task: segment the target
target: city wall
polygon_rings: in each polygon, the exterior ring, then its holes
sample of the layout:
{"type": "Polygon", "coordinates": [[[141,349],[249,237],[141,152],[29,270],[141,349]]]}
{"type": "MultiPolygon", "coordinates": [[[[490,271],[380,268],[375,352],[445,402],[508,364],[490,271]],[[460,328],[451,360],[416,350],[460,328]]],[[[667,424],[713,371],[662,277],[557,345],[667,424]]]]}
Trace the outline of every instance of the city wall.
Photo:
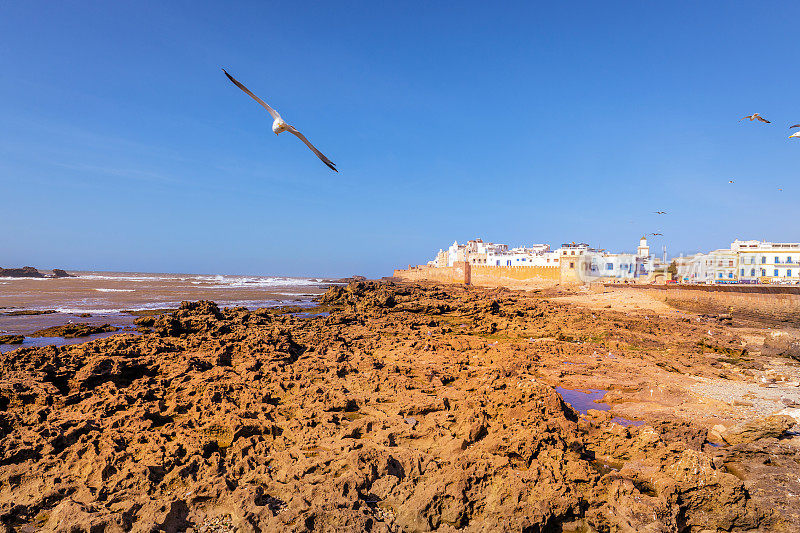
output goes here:
{"type": "Polygon", "coordinates": [[[800,324],[800,287],[780,286],[714,285],[654,285],[650,286],[622,285],[609,285],[605,288],[643,291],[662,300],[669,305],[681,309],[710,314],[730,313],[738,317],[777,322],[787,322],[800,324]]]}
{"type": "Polygon", "coordinates": [[[411,266],[407,269],[395,270],[393,277],[407,281],[429,281],[454,284],[464,284],[488,287],[526,288],[551,286],[559,283],[561,275],[559,267],[535,266],[490,266],[474,265],[464,262],[459,262],[450,267],[444,267],[438,268],[425,265],[411,266]]]}
{"type": "Polygon", "coordinates": [[[520,288],[543,287],[554,285],[560,283],[560,270],[558,266],[493,266],[471,265],[470,283],[474,286],[520,288]]]}
{"type": "Polygon", "coordinates": [[[407,269],[397,270],[394,271],[394,277],[400,279],[407,281],[429,281],[448,284],[469,284],[469,274],[468,270],[471,265],[467,263],[457,263],[451,267],[436,268],[425,265],[411,266],[407,269]]]}
{"type": "MultiPolygon", "coordinates": [[[[734,285],[661,285],[625,284],[596,282],[588,285],[593,292],[605,290],[643,291],[651,297],[655,297],[676,308],[702,313],[715,314],[728,313],[743,318],[800,324],[800,286],[734,285]]],[[[438,268],[422,265],[394,271],[395,278],[407,281],[427,281],[451,284],[463,284],[487,287],[504,287],[514,289],[539,288],[562,284],[570,284],[579,282],[574,270],[561,266],[481,266],[459,261],[454,266],[438,268]]]]}

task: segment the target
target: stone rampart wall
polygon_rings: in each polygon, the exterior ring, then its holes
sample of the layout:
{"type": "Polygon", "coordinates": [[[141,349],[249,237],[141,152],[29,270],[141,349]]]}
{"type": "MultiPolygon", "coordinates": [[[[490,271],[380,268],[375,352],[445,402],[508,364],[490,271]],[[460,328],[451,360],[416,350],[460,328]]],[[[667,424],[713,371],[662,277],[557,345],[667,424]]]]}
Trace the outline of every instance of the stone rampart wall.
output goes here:
{"type": "Polygon", "coordinates": [[[481,266],[471,265],[471,284],[476,286],[497,287],[519,288],[552,286],[560,282],[560,270],[558,266],[481,266]]]}
{"type": "Polygon", "coordinates": [[[451,267],[446,267],[436,268],[425,265],[415,266],[411,266],[407,269],[394,270],[394,277],[406,281],[429,281],[450,284],[463,284],[468,282],[468,270],[470,265],[463,263],[459,263],[451,267]]]}
{"type": "Polygon", "coordinates": [[[430,281],[442,283],[449,283],[470,284],[478,286],[495,287],[521,288],[550,286],[558,283],[560,278],[560,270],[558,266],[479,266],[461,262],[451,267],[436,268],[425,265],[416,266],[394,271],[394,277],[406,281],[430,281]]]}
{"type": "Polygon", "coordinates": [[[704,313],[731,313],[736,316],[781,322],[800,323],[800,287],[782,286],[704,285],[671,285],[639,286],[605,285],[620,290],[639,290],[654,294],[673,307],[704,313]]]}

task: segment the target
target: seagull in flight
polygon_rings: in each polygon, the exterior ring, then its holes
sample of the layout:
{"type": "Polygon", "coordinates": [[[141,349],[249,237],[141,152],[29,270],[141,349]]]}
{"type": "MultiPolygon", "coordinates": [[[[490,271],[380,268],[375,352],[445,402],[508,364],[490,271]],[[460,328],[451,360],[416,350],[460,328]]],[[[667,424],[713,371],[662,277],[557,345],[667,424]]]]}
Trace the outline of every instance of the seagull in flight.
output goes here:
{"type": "Polygon", "coordinates": [[[275,110],[249,90],[242,84],[234,78],[223,68],[222,70],[231,82],[252,98],[267,110],[274,120],[272,127],[273,132],[277,135],[284,131],[288,131],[297,137],[311,149],[323,163],[325,163],[329,168],[338,173],[334,163],[330,160],[308,141],[308,139],[294,127],[284,121],[276,110],[275,110]]]}
{"type": "Polygon", "coordinates": [[[727,183],[732,184],[734,183],[734,180],[728,180],[730,181],[727,183]]]}
{"type": "Polygon", "coordinates": [[[655,214],[660,214],[658,215],[667,214],[667,212],[663,211],[656,211],[655,214]]]}
{"type": "Polygon", "coordinates": [[[663,234],[661,233],[649,233],[649,235],[658,236],[663,236],[663,234]]]}
{"type": "Polygon", "coordinates": [[[749,119],[750,121],[757,120],[766,123],[770,123],[770,121],[762,117],[757,113],[754,113],[751,115],[746,116],[739,120],[741,121],[745,119],[749,119]]]}
{"type": "MultiPolygon", "coordinates": [[[[800,131],[798,131],[789,136],[789,138],[800,138],[800,131]]],[[[794,127],[796,127],[800,126],[800,125],[796,126],[792,126],[794,127]]]]}

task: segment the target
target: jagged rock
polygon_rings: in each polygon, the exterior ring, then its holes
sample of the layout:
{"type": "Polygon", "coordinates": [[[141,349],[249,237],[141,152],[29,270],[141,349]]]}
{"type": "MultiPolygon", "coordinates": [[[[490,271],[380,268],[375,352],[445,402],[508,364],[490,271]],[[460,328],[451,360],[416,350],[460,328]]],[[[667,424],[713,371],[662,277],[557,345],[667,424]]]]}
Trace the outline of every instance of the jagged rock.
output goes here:
{"type": "Polygon", "coordinates": [[[24,341],[24,335],[0,335],[0,344],[22,344],[24,341]]]}
{"type": "Polygon", "coordinates": [[[97,326],[88,324],[72,323],[59,326],[54,326],[40,330],[30,334],[31,337],[57,337],[72,338],[83,337],[108,332],[114,332],[119,330],[119,328],[108,324],[97,326]]]}
{"type": "Polygon", "coordinates": [[[53,269],[53,277],[59,278],[70,277],[77,277],[61,269],[53,269]]]}
{"type": "MultiPolygon", "coordinates": [[[[19,349],[0,358],[0,519],[6,524],[33,524],[47,531],[202,531],[219,522],[241,531],[548,531],[579,519],[592,530],[650,531],[770,529],[775,523],[750,498],[743,482],[702,452],[688,448],[698,437],[692,428],[671,424],[626,428],[610,422],[579,417],[539,375],[561,361],[592,353],[597,345],[583,342],[611,327],[546,300],[506,292],[359,282],[332,288],[320,300],[330,307],[330,316],[305,319],[266,310],[221,309],[211,302],[184,303],[177,311],[136,320],[153,331],[136,337],[119,335],[72,346],[19,349]],[[508,340],[499,344],[482,332],[491,322],[508,340]],[[618,470],[601,468],[603,460],[618,470]]],[[[630,319],[619,335],[642,333],[650,340],[669,327],[686,336],[685,347],[698,340],[686,326],[630,319]]],[[[636,369],[664,350],[651,340],[652,351],[637,350],[636,369]]]]}
{"type": "Polygon", "coordinates": [[[750,442],[769,437],[778,437],[782,435],[796,423],[795,419],[787,415],[771,415],[771,416],[749,421],[736,425],[725,430],[720,435],[727,443],[732,445],[750,442]]]}

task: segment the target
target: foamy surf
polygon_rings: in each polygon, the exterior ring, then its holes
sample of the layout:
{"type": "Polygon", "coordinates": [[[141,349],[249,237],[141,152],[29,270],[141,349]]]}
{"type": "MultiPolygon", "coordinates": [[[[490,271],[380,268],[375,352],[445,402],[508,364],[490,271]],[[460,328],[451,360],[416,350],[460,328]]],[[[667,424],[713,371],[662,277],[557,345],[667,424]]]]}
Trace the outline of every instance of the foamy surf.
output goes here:
{"type": "Polygon", "coordinates": [[[135,292],[135,289],[123,289],[103,288],[96,288],[95,291],[104,292],[135,292]]]}

